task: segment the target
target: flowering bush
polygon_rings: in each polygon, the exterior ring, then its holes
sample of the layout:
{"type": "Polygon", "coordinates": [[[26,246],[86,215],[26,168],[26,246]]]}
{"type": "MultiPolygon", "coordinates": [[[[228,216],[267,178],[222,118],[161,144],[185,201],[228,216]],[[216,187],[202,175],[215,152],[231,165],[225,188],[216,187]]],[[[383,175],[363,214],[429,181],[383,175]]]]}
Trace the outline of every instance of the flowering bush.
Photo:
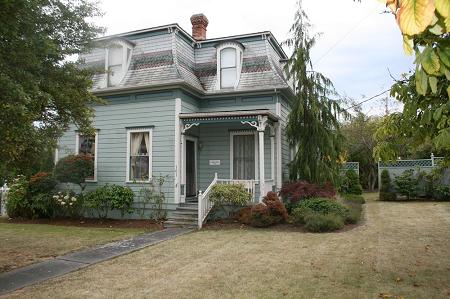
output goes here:
{"type": "Polygon", "coordinates": [[[26,178],[20,175],[13,180],[8,193],[6,205],[7,215],[12,218],[19,217],[31,217],[31,211],[28,199],[27,198],[28,182],[26,178]]]}
{"type": "Polygon", "coordinates": [[[306,181],[297,181],[293,182],[284,184],[279,193],[282,198],[286,202],[291,206],[295,205],[299,201],[305,199],[317,197],[328,198],[335,198],[336,192],[332,184],[328,182],[322,185],[313,184],[306,181]]]}
{"type": "Polygon", "coordinates": [[[68,191],[64,193],[59,191],[53,198],[56,208],[58,212],[61,216],[66,216],[75,217],[80,216],[83,204],[82,200],[82,196],[78,196],[78,199],[75,195],[74,192],[68,191]]]}

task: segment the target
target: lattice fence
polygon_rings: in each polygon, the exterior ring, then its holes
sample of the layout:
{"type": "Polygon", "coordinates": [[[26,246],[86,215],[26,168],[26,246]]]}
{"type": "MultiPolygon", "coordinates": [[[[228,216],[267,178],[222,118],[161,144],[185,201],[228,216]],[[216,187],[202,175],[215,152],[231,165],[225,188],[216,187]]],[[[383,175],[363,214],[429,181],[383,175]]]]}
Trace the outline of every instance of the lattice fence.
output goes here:
{"type": "Polygon", "coordinates": [[[351,169],[355,171],[359,177],[359,162],[346,162],[341,168],[341,174],[344,174],[346,171],[351,169]]]}

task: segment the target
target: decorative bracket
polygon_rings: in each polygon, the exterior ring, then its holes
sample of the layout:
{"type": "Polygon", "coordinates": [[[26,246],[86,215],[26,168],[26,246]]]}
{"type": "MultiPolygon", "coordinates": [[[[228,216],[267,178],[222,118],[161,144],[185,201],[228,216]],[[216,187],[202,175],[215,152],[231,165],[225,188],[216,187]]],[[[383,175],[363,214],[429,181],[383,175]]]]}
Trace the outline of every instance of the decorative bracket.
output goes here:
{"type": "Polygon", "coordinates": [[[256,121],[241,121],[241,123],[245,125],[246,124],[247,124],[257,129],[258,129],[258,122],[256,121]]]}
{"type": "Polygon", "coordinates": [[[185,132],[194,126],[198,126],[201,124],[199,123],[187,123],[189,124],[184,124],[183,128],[182,129],[182,134],[185,134],[185,132]]]}
{"type": "Polygon", "coordinates": [[[268,123],[268,118],[269,117],[265,116],[258,115],[258,121],[241,121],[242,124],[247,124],[255,128],[259,131],[265,131],[265,129],[268,123]]]}

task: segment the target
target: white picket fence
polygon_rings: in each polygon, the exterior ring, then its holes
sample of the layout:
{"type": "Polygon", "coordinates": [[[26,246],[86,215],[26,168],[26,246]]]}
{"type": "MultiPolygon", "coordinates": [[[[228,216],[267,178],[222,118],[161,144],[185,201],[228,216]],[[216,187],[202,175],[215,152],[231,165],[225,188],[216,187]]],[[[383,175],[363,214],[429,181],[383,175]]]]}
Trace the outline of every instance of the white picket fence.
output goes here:
{"type": "Polygon", "coordinates": [[[6,183],[0,188],[0,215],[2,216],[6,216],[6,204],[7,196],[9,189],[6,183]]]}

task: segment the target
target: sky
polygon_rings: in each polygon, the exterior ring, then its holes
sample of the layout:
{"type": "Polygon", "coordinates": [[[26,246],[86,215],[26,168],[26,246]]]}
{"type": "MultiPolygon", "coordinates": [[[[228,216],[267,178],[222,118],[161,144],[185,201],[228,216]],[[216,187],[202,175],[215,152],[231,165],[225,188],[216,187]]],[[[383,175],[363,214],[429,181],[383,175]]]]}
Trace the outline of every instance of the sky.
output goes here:
{"type": "MultiPolygon", "coordinates": [[[[359,102],[390,88],[393,82],[389,72],[396,78],[413,68],[413,57],[404,54],[402,46],[402,37],[392,14],[382,13],[386,10],[383,4],[376,0],[361,0],[362,3],[351,0],[303,0],[303,7],[310,19],[314,32],[322,33],[311,53],[315,70],[321,72],[332,80],[338,93],[359,102]]],[[[177,23],[188,32],[191,32],[190,16],[197,13],[204,13],[210,21],[207,30],[207,38],[212,38],[270,30],[280,43],[287,38],[289,29],[292,24],[296,7],[297,0],[229,0],[225,1],[209,0],[168,0],[164,1],[134,0],[101,0],[99,4],[105,16],[93,19],[96,24],[105,27],[108,35],[163,25],[177,23]]],[[[363,111],[372,115],[384,114],[385,109],[384,102],[379,97],[363,104],[363,111]]],[[[402,106],[391,99],[388,106],[390,112],[400,110],[402,106]]]]}

